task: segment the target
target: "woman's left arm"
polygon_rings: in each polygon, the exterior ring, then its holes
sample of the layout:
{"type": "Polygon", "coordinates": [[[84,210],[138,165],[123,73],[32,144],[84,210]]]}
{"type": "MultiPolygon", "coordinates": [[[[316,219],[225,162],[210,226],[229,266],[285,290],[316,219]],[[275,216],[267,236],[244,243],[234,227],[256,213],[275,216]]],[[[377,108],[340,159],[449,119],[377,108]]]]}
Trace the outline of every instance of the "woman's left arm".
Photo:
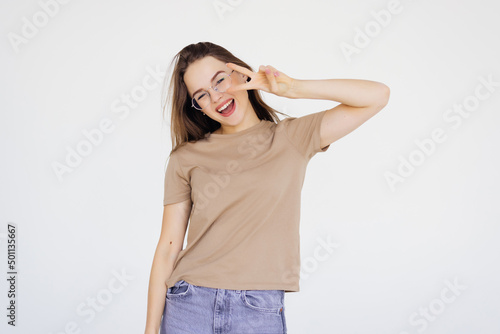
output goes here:
{"type": "Polygon", "coordinates": [[[368,80],[347,79],[303,80],[293,79],[290,87],[283,96],[295,99],[318,99],[331,100],[341,103],[332,109],[327,110],[322,120],[320,131],[321,147],[324,147],[343,137],[357,128],[377,113],[387,105],[390,95],[390,91],[389,87],[382,83],[368,80]]]}

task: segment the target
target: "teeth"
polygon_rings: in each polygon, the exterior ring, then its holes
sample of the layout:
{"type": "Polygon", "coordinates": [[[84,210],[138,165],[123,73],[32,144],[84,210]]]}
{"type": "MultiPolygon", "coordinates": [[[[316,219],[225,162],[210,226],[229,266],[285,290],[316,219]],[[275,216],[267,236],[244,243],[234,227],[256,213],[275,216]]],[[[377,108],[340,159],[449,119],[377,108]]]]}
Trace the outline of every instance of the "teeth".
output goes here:
{"type": "Polygon", "coordinates": [[[218,108],[218,112],[222,112],[224,110],[231,104],[233,100],[229,100],[231,101],[227,101],[229,102],[227,103],[219,109],[218,108]]]}

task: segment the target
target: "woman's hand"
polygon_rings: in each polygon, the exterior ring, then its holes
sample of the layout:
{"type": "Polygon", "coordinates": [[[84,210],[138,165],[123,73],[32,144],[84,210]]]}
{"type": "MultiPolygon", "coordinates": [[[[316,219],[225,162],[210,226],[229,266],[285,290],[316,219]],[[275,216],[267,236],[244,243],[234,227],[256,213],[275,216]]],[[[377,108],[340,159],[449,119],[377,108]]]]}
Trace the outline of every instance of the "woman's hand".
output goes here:
{"type": "Polygon", "coordinates": [[[251,80],[243,84],[235,85],[234,84],[226,91],[229,93],[241,90],[246,90],[259,89],[269,93],[284,97],[291,97],[291,93],[294,85],[295,80],[293,79],[271,66],[265,66],[261,65],[259,68],[259,72],[253,72],[244,67],[231,63],[227,63],[226,66],[249,77],[251,80]]]}

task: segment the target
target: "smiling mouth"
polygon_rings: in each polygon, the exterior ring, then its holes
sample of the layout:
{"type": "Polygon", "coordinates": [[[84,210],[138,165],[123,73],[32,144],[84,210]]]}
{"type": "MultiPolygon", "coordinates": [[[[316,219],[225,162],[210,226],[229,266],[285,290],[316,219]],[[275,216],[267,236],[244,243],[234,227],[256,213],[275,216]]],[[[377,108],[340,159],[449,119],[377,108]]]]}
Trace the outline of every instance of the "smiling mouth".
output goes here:
{"type": "Polygon", "coordinates": [[[232,99],[226,103],[218,109],[216,110],[220,113],[224,113],[224,111],[228,111],[231,110],[230,106],[234,103],[234,99],[232,99]]]}

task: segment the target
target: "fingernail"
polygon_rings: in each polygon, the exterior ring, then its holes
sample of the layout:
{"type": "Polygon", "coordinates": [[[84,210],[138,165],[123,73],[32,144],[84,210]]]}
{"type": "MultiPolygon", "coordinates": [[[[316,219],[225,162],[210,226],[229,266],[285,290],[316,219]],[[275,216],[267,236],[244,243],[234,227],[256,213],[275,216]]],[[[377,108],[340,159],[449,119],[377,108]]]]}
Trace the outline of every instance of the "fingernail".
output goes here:
{"type": "Polygon", "coordinates": [[[279,72],[275,72],[274,75],[276,77],[280,76],[279,75],[279,72]]]}
{"type": "Polygon", "coordinates": [[[269,74],[271,72],[269,71],[271,70],[267,69],[266,68],[265,73],[269,74]]]}

